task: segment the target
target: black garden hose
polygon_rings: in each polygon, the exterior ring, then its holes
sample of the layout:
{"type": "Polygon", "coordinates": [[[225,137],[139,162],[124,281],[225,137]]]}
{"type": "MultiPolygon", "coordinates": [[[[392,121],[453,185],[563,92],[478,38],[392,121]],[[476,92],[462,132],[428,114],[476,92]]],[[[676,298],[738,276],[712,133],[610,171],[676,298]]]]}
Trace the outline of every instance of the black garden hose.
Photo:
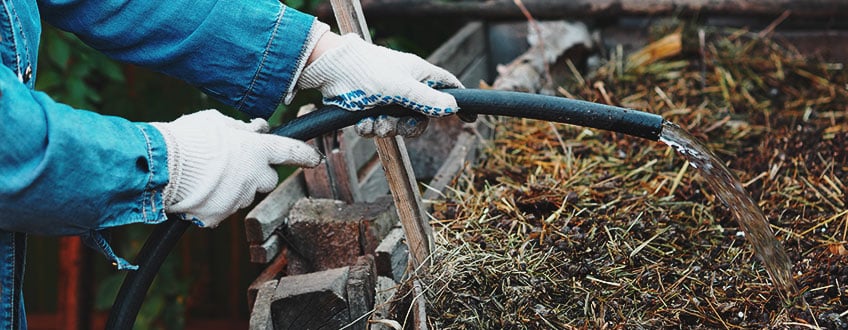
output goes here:
{"type": "MultiPolygon", "coordinates": [[[[449,89],[444,91],[454,96],[462,112],[473,114],[519,117],[571,124],[618,132],[656,141],[662,132],[662,116],[634,110],[583,101],[557,97],[515,92],[465,89],[449,89]]],[[[167,221],[156,226],[135,259],[140,268],[136,271],[128,273],[117,296],[106,325],[106,329],[131,329],[149,287],[162,264],[190,223],[169,217],[167,221]]],[[[307,115],[295,119],[275,129],[272,133],[305,141],[354,124],[362,118],[383,114],[402,115],[412,113],[412,110],[389,106],[362,111],[350,112],[334,106],[326,106],[307,115]]]]}

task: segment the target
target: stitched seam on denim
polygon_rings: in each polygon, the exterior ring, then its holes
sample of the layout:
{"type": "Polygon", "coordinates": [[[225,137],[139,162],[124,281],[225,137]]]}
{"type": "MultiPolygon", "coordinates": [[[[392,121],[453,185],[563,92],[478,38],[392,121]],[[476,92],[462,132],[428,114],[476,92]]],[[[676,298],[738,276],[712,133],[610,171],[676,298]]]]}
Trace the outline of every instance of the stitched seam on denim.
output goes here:
{"type": "MultiPolygon", "coordinates": [[[[11,241],[7,241],[4,243],[10,243],[0,248],[5,253],[2,256],[3,265],[0,266],[3,270],[10,270],[7,268],[9,264],[14,265],[15,248],[14,239],[14,233],[6,231],[0,230],[0,235],[7,237],[11,237],[11,241]],[[7,262],[11,252],[12,260],[13,262],[9,263],[7,262]]],[[[7,324],[11,327],[13,324],[11,321],[13,315],[11,307],[12,309],[13,304],[3,304],[7,298],[15,295],[2,294],[0,297],[0,304],[2,304],[2,313],[0,321],[0,324],[7,324]]],[[[6,288],[2,290],[4,291],[12,290],[10,292],[14,292],[14,270],[12,267],[10,274],[0,274],[0,287],[6,288]],[[5,287],[12,287],[8,289],[5,287]]]]}
{"type": "Polygon", "coordinates": [[[15,292],[17,287],[16,283],[17,279],[16,273],[17,271],[17,252],[16,235],[13,233],[11,233],[12,263],[11,262],[12,276],[10,305],[11,311],[10,309],[9,315],[11,320],[10,325],[10,329],[16,325],[18,321],[17,319],[18,317],[15,312],[18,309],[17,304],[18,292],[15,292]]]}
{"type": "MultiPolygon", "coordinates": [[[[138,127],[144,138],[147,148],[148,167],[150,172],[148,176],[147,183],[142,194],[140,203],[142,215],[142,219],[145,223],[149,223],[151,221],[147,215],[146,201],[150,199],[150,195],[152,190],[153,183],[153,179],[155,176],[155,166],[153,156],[152,143],[147,133],[143,127],[138,127]]],[[[154,206],[151,211],[152,211],[154,215],[158,213],[154,206]]]]}
{"type": "MultiPolygon", "coordinates": [[[[9,43],[15,56],[16,66],[16,70],[15,70],[19,77],[23,77],[19,72],[21,71],[20,56],[18,56],[16,40],[14,33],[14,26],[10,25],[9,30],[11,39],[9,43]]],[[[12,15],[13,15],[9,7],[10,4],[7,3],[7,1],[3,1],[4,9],[6,13],[10,20],[15,19],[12,15]]]]}
{"type": "Polygon", "coordinates": [[[263,69],[267,58],[270,51],[271,46],[277,34],[284,15],[285,11],[287,7],[283,6],[279,12],[274,25],[272,34],[271,35],[263,53],[258,67],[247,89],[241,99],[238,103],[236,107],[237,109],[242,110],[244,105],[252,94],[254,86],[258,80],[259,76],[263,69]]]}
{"type": "MultiPolygon", "coordinates": [[[[21,42],[24,47],[24,56],[26,56],[26,63],[31,63],[27,66],[31,65],[32,62],[29,57],[30,51],[29,52],[28,42],[25,34],[23,29],[23,25],[20,21],[19,17],[13,4],[11,7],[13,14],[13,19],[16,21],[21,38],[21,42]]],[[[25,69],[19,62],[19,74],[21,75],[25,74],[25,69]]]]}

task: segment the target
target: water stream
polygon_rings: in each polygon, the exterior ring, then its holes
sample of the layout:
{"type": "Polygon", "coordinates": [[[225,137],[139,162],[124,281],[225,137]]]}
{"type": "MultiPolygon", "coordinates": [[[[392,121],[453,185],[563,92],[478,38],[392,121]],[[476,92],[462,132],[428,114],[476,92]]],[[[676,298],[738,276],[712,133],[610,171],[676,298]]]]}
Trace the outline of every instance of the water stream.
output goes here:
{"type": "Polygon", "coordinates": [[[744,189],[736,176],[728,170],[721,160],[704,145],[676,124],[666,121],[663,124],[663,130],[660,136],[660,141],[674,148],[696,168],[716,195],[734,215],[759,258],[774,284],[787,299],[797,296],[797,287],[791,272],[792,263],[782,246],[775,236],[766,218],[761,210],[744,189]]]}

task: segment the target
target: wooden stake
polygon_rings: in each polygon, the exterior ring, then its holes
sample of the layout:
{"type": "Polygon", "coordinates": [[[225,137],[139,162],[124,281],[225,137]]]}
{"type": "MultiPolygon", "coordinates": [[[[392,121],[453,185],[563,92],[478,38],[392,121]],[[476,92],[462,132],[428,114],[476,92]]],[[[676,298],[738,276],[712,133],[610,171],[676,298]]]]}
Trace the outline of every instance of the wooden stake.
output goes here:
{"type": "MultiPolygon", "coordinates": [[[[386,176],[407,240],[411,256],[410,260],[414,269],[423,268],[430,254],[432,241],[432,231],[427,220],[405,145],[401,137],[375,138],[378,153],[385,171],[386,176]]],[[[366,41],[371,42],[361,6],[358,0],[330,0],[333,10],[342,33],[357,33],[366,41]]]]}
{"type": "MultiPolygon", "coordinates": [[[[410,254],[410,265],[413,272],[425,269],[433,246],[432,229],[428,223],[404,141],[398,136],[388,138],[375,138],[377,151],[385,171],[385,175],[394,200],[399,217],[406,236],[410,254]]],[[[359,0],[330,0],[333,10],[342,33],[358,33],[365,41],[372,42],[367,27],[359,0]]],[[[421,330],[427,330],[425,299],[422,297],[413,301],[414,329],[421,330]]]]}

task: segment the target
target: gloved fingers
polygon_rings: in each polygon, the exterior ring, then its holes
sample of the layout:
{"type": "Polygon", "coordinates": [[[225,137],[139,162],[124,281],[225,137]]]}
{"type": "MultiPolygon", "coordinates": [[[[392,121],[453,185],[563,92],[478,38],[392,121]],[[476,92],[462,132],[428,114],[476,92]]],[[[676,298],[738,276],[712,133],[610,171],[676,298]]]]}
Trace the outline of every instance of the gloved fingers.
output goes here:
{"type": "Polygon", "coordinates": [[[408,116],[400,118],[397,124],[397,134],[398,134],[406,138],[412,138],[420,136],[426,129],[428,125],[429,121],[429,117],[421,115],[423,116],[408,116]]]}
{"type": "Polygon", "coordinates": [[[264,119],[260,118],[253,118],[248,124],[247,122],[245,126],[247,130],[258,133],[268,133],[270,130],[270,126],[268,122],[264,119]]]}
{"type": "Polygon", "coordinates": [[[406,138],[412,138],[420,136],[427,128],[429,121],[429,117],[422,115],[397,117],[382,115],[377,117],[368,117],[361,120],[354,126],[357,134],[365,138],[376,137],[388,137],[400,135],[406,138]]]}
{"type": "Polygon", "coordinates": [[[429,68],[423,72],[424,76],[419,78],[419,80],[425,83],[432,88],[464,88],[464,87],[457,77],[446,70],[428,63],[429,68]]]}
{"type": "Polygon", "coordinates": [[[246,131],[262,133],[268,132],[270,129],[268,122],[261,118],[256,118],[248,122],[246,122],[229,117],[214,109],[208,109],[185,115],[176,120],[179,122],[187,122],[204,123],[209,126],[220,125],[231,128],[246,131]]]}
{"type": "Polygon", "coordinates": [[[376,117],[369,117],[361,119],[355,126],[355,130],[358,135],[368,138],[373,137],[390,137],[398,134],[398,130],[399,118],[385,115],[381,115],[376,117]]]}
{"type": "Polygon", "coordinates": [[[301,141],[285,137],[268,134],[257,134],[259,144],[264,153],[268,158],[268,164],[285,165],[292,165],[302,167],[315,167],[320,163],[323,157],[314,147],[301,141]]]}
{"type": "Polygon", "coordinates": [[[246,122],[232,118],[220,115],[227,118],[225,123],[227,127],[239,130],[260,133],[267,133],[270,129],[268,122],[264,119],[260,118],[253,118],[250,122],[246,122]]]}
{"type": "Polygon", "coordinates": [[[399,118],[397,117],[383,115],[379,115],[376,119],[374,123],[374,134],[378,137],[389,137],[397,135],[397,129],[399,118]]]}
{"type": "Polygon", "coordinates": [[[270,166],[266,166],[266,167],[257,171],[254,175],[256,187],[256,192],[261,193],[266,193],[272,191],[276,186],[279,180],[279,177],[276,170],[270,166]]]}
{"type": "Polygon", "coordinates": [[[417,56],[406,53],[400,53],[406,58],[407,64],[410,68],[410,74],[417,80],[424,83],[433,88],[464,88],[464,87],[457,77],[448,71],[429,62],[417,56]]]}
{"type": "Polygon", "coordinates": [[[354,127],[356,133],[361,136],[366,138],[370,138],[375,136],[374,129],[376,118],[372,117],[366,117],[357,122],[354,127]]]}
{"type": "Polygon", "coordinates": [[[455,99],[452,95],[432,89],[424,83],[417,82],[409,85],[409,90],[405,95],[405,102],[399,104],[425,115],[433,117],[442,117],[454,114],[459,109],[455,99]]]}

